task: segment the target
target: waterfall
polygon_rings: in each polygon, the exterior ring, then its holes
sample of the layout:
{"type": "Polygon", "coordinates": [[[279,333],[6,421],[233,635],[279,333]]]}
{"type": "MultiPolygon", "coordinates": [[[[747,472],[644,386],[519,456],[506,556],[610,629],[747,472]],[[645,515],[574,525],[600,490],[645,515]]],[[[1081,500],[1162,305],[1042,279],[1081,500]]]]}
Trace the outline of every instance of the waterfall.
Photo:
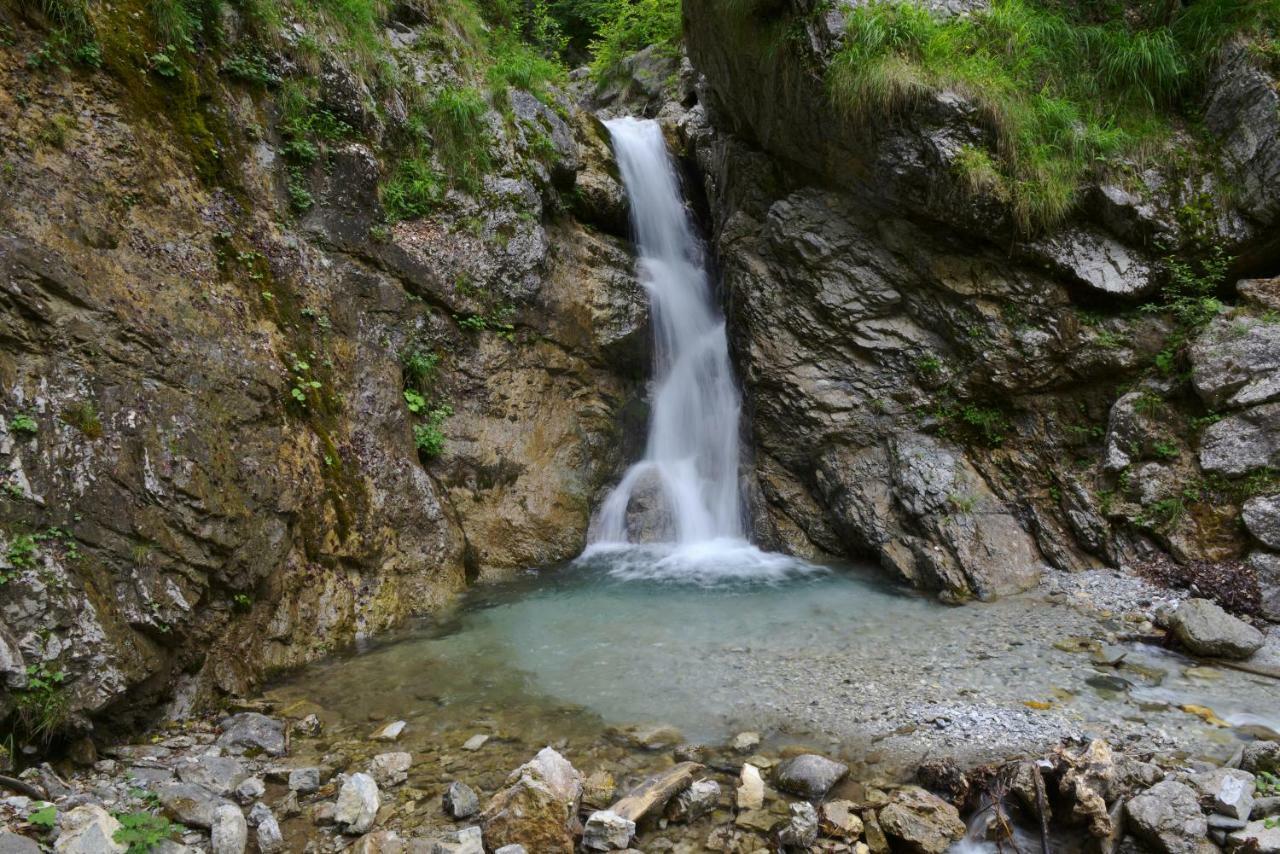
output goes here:
{"type": "Polygon", "coordinates": [[[725,322],[715,307],[701,244],[686,213],[678,179],[658,123],[647,119],[621,118],[608,122],[630,209],[638,256],[638,275],[650,299],[654,349],[654,382],[647,445],[643,459],[633,465],[604,502],[591,537],[594,543],[621,543],[636,539],[636,532],[629,529],[629,513],[635,513],[634,502],[641,501],[657,519],[644,539],[687,545],[721,539],[741,540],[744,536],[738,476],[740,399],[729,361],[725,322]]]}

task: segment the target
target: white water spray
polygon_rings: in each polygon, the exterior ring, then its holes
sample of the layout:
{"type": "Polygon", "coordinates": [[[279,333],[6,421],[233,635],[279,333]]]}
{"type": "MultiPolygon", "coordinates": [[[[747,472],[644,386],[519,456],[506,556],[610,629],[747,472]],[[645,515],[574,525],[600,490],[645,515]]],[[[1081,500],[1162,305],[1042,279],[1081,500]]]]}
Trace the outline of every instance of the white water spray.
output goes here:
{"type": "Polygon", "coordinates": [[[731,372],[724,321],[713,306],[711,289],[699,244],[684,207],[677,177],[657,122],[622,117],[608,122],[629,203],[639,258],[639,276],[649,295],[654,336],[654,390],[645,458],[631,467],[604,503],[592,538],[595,543],[622,543],[628,541],[627,514],[637,485],[658,482],[675,541],[681,545],[744,537],[738,478],[740,398],[731,372]]]}

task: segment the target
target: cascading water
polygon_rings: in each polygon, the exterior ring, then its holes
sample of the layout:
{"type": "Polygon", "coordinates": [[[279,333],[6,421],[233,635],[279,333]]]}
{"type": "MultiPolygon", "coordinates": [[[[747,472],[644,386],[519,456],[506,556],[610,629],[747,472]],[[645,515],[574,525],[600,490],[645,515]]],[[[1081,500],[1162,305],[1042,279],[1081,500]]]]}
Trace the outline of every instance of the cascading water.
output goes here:
{"type": "Polygon", "coordinates": [[[630,205],[637,250],[639,277],[649,296],[654,345],[654,386],[645,457],[630,468],[605,501],[592,529],[587,558],[604,552],[629,552],[636,560],[612,563],[613,574],[721,580],[728,576],[773,577],[818,569],[783,556],[763,553],[746,543],[739,483],[739,423],[741,403],[729,359],[725,323],[715,307],[702,249],[686,211],[676,173],[658,123],[648,120],[621,118],[607,122],[630,205]],[[637,500],[661,521],[639,536],[630,523],[637,500]]]}

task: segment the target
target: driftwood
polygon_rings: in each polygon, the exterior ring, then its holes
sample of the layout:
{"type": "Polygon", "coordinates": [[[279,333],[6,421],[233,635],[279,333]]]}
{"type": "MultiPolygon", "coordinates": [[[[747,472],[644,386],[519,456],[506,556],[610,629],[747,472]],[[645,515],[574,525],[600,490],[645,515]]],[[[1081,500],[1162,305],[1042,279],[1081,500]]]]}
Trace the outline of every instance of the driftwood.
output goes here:
{"type": "Polygon", "coordinates": [[[1037,810],[1040,820],[1040,835],[1042,854],[1051,854],[1049,832],[1048,809],[1045,785],[1041,769],[1037,762],[1031,762],[1031,771],[1035,790],[1037,810]]]}
{"type": "Polygon", "coordinates": [[[1252,674],[1280,680],[1280,669],[1265,666],[1241,661],[1231,661],[1223,659],[1208,659],[1210,664],[1252,674]]]}
{"type": "Polygon", "coordinates": [[[0,786],[38,800],[44,801],[48,800],[47,794],[42,788],[18,779],[10,777],[4,775],[0,775],[0,786]]]}
{"type": "Polygon", "coordinates": [[[694,762],[681,762],[662,772],[647,778],[610,807],[611,811],[626,819],[639,823],[641,819],[652,811],[661,808],[671,798],[690,785],[693,781],[694,775],[702,770],[704,766],[694,762]]]}

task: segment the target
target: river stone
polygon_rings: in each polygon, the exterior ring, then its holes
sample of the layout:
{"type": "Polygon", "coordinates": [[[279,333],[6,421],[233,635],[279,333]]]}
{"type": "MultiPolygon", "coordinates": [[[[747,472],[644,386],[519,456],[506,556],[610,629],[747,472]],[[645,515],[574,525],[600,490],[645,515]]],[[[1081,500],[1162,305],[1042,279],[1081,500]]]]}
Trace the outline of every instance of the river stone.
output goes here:
{"type": "Polygon", "coordinates": [[[287,784],[290,790],[303,794],[307,794],[318,790],[321,783],[321,770],[317,767],[303,767],[289,770],[287,784]]]}
{"type": "Polygon", "coordinates": [[[122,825],[102,807],[85,803],[58,817],[59,835],[53,846],[54,854],[124,854],[128,846],[115,841],[114,836],[122,825]]]}
{"type": "Polygon", "coordinates": [[[1229,841],[1234,848],[1254,854],[1280,854],[1280,826],[1268,827],[1266,820],[1257,820],[1249,823],[1244,829],[1235,831],[1229,835],[1229,841]]]}
{"type": "Polygon", "coordinates": [[[735,752],[744,753],[750,753],[760,746],[761,740],[760,734],[756,732],[744,732],[736,734],[731,742],[731,747],[735,752]]]}
{"type": "Polygon", "coordinates": [[[1242,516],[1245,526],[1253,536],[1269,548],[1280,549],[1280,493],[1252,498],[1245,502],[1242,508],[1242,516]]]}
{"type": "Polygon", "coordinates": [[[248,777],[248,772],[238,760],[232,757],[210,756],[199,756],[193,764],[181,767],[176,771],[181,782],[202,786],[219,795],[230,795],[240,783],[248,777]]]}
{"type": "Polygon", "coordinates": [[[280,721],[257,712],[246,712],[231,716],[221,721],[220,726],[223,731],[215,743],[233,753],[243,753],[249,750],[259,750],[273,756],[282,755],[285,751],[285,743],[283,727],[280,721]]]}
{"type": "Polygon", "coordinates": [[[265,785],[261,778],[255,777],[249,777],[241,782],[236,788],[234,794],[235,800],[244,805],[248,805],[259,799],[265,795],[265,785]]]}
{"type": "Polygon", "coordinates": [[[1266,773],[1280,774],[1280,743],[1273,741],[1254,741],[1245,744],[1242,751],[1240,765],[1241,769],[1254,774],[1266,773]]]}
{"type": "Polygon", "coordinates": [[[878,822],[886,837],[904,850],[924,854],[941,854],[955,841],[963,837],[966,827],[955,807],[921,788],[912,786],[894,791],[890,803],[879,811],[878,822]]]}
{"type": "Polygon", "coordinates": [[[821,827],[824,835],[843,839],[858,839],[863,833],[863,822],[857,813],[857,805],[851,800],[839,799],[823,803],[821,807],[821,827]]]}
{"type": "Polygon", "coordinates": [[[528,854],[524,846],[517,844],[512,844],[510,845],[506,845],[496,850],[493,854],[528,854]]]}
{"type": "Polygon", "coordinates": [[[285,850],[285,845],[280,827],[274,815],[269,814],[257,823],[256,838],[260,854],[278,854],[285,850]]]}
{"type": "Polygon", "coordinates": [[[27,837],[6,831],[0,831],[0,854],[41,854],[41,849],[35,841],[27,837]]]}
{"type": "Polygon", "coordinates": [[[389,723],[381,727],[370,735],[371,740],[395,742],[408,724],[404,720],[398,720],[389,723]]]}
{"type": "Polygon", "coordinates": [[[485,839],[489,846],[497,848],[510,844],[522,844],[531,851],[539,852],[573,854],[578,808],[582,793],[582,776],[564,757],[552,748],[546,746],[530,761],[516,770],[508,777],[507,787],[493,796],[480,817],[485,839]]]}
{"type": "Polygon", "coordinates": [[[216,795],[200,786],[186,783],[166,783],[158,786],[154,791],[165,812],[171,819],[188,826],[208,829],[212,826],[216,810],[222,805],[235,806],[231,802],[216,795]]]}
{"type": "Polygon", "coordinates": [[[334,814],[334,822],[343,826],[344,832],[353,835],[363,834],[371,829],[376,818],[381,801],[377,784],[371,776],[358,772],[347,777],[340,790],[334,814]]]}
{"type": "Polygon", "coordinates": [[[736,805],[739,810],[757,810],[763,806],[765,791],[763,779],[758,768],[749,763],[744,763],[740,773],[740,783],[736,790],[736,805]]]}
{"type": "Polygon", "coordinates": [[[452,781],[442,796],[443,809],[450,817],[456,820],[468,818],[479,811],[479,802],[476,793],[465,783],[458,781],[452,781]]]}
{"type": "Polygon", "coordinates": [[[1214,603],[1205,599],[1189,599],[1182,603],[1171,617],[1170,624],[1176,638],[1185,648],[1197,655],[1235,659],[1247,658],[1263,645],[1264,637],[1257,629],[1230,615],[1214,603]]]}
{"type": "Polygon", "coordinates": [[[783,846],[804,849],[813,844],[816,840],[819,828],[819,821],[817,813],[812,804],[805,801],[789,804],[790,822],[778,833],[778,839],[783,846]]]}
{"type": "Polygon", "coordinates": [[[625,818],[610,810],[600,810],[591,814],[584,827],[582,845],[585,849],[599,851],[609,851],[628,848],[636,830],[635,822],[625,818]]]}
{"type": "Polygon", "coordinates": [[[462,750],[473,751],[478,751],[491,737],[487,734],[476,734],[467,739],[462,746],[462,750]]]}
{"type": "Polygon", "coordinates": [[[713,811],[718,805],[721,792],[720,786],[715,780],[697,780],[673,798],[665,805],[665,817],[670,821],[692,822],[713,811]]]}
{"type": "Polygon", "coordinates": [[[783,761],[773,772],[774,783],[780,790],[811,799],[821,799],[838,782],[848,773],[848,766],[841,763],[816,754],[802,754],[783,761]]]}
{"type": "Polygon", "coordinates": [[[248,839],[248,830],[246,821],[239,808],[232,805],[222,805],[215,810],[211,830],[211,854],[244,854],[248,839]]]}
{"type": "Polygon", "coordinates": [[[1203,802],[1207,803],[1216,813],[1237,820],[1246,821],[1249,817],[1253,806],[1255,782],[1254,775],[1246,771],[1230,768],[1220,768],[1193,776],[1191,782],[1199,793],[1203,802]]]}
{"type": "Polygon", "coordinates": [[[406,781],[408,771],[412,764],[411,754],[404,752],[390,752],[376,755],[369,763],[369,773],[380,786],[389,786],[398,785],[406,781]]]}
{"type": "Polygon", "coordinates": [[[1158,852],[1165,854],[1194,854],[1202,850],[1208,828],[1194,790],[1182,783],[1169,780],[1157,784],[1127,802],[1125,812],[1130,832],[1158,852]]]}
{"type": "Polygon", "coordinates": [[[428,854],[485,854],[482,831],[479,827],[468,827],[453,832],[447,833],[434,840],[427,850],[428,854]]]}
{"type": "Polygon", "coordinates": [[[590,774],[584,782],[583,788],[582,803],[586,806],[598,809],[607,808],[615,800],[617,788],[614,776],[604,769],[598,769],[590,774]]]}
{"type": "Polygon", "coordinates": [[[1258,550],[1251,553],[1248,559],[1249,566],[1253,569],[1256,575],[1260,592],[1259,613],[1263,618],[1274,623],[1280,623],[1280,554],[1258,550]]]}

